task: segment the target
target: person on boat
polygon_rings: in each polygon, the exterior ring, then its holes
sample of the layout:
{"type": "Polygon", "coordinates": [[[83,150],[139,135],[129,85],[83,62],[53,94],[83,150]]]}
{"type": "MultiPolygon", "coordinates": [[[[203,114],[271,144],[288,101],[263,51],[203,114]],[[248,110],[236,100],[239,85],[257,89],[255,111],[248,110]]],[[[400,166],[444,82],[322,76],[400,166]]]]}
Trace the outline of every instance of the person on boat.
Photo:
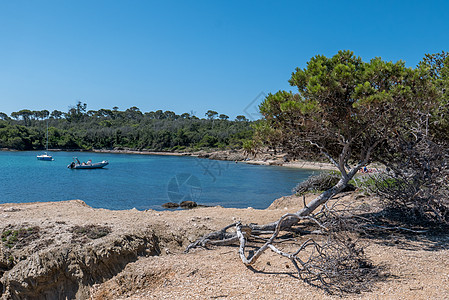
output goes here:
{"type": "Polygon", "coordinates": [[[87,165],[92,165],[92,161],[90,158],[87,162],[87,165]]]}

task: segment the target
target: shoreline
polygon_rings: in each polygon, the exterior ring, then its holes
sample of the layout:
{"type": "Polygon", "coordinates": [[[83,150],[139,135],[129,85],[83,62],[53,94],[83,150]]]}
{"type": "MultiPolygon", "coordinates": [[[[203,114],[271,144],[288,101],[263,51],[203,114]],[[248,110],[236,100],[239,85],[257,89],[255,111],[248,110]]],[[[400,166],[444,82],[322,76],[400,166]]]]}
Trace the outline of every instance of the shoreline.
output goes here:
{"type": "MultiPolygon", "coordinates": [[[[205,152],[207,151],[189,152],[165,152],[141,151],[126,149],[94,149],[91,151],[81,150],[75,151],[82,153],[89,155],[88,153],[124,154],[156,155],[167,156],[188,156],[214,160],[233,161],[236,163],[242,163],[254,165],[284,167],[292,169],[303,170],[312,170],[321,171],[331,169],[330,164],[315,162],[302,161],[284,162],[278,157],[273,157],[266,154],[267,160],[259,157],[255,158],[249,158],[245,155],[243,155],[243,151],[233,150],[205,152]]],[[[163,206],[166,203],[159,203],[158,208],[152,207],[150,208],[158,211],[173,210],[163,206]]],[[[7,204],[13,206],[19,203],[29,203],[27,202],[6,202],[1,204],[7,204]]],[[[33,150],[21,151],[19,152],[34,152],[31,154],[24,153],[25,156],[32,155],[39,151],[33,150]]],[[[71,152],[59,149],[49,149],[49,152],[63,152],[71,152]]],[[[200,207],[208,207],[210,206],[200,201],[196,203],[200,207]]],[[[16,153],[19,150],[1,149],[1,151],[16,153]]],[[[266,206],[269,206],[275,199],[269,199],[266,206]]],[[[291,190],[285,194],[282,196],[291,196],[291,190]]],[[[110,156],[110,160],[114,161],[114,158],[110,156]]],[[[103,206],[98,208],[109,209],[103,206]]],[[[64,197],[64,201],[68,201],[68,199],[64,197]]],[[[147,209],[144,207],[142,211],[147,209]]],[[[120,210],[127,210],[125,209],[117,209],[120,210]]]]}
{"type": "MultiPolygon", "coordinates": [[[[261,157],[252,157],[249,155],[243,153],[243,150],[215,150],[208,152],[204,150],[188,152],[168,152],[148,151],[125,149],[94,149],[90,150],[76,149],[71,149],[67,150],[61,149],[48,149],[48,152],[87,152],[98,153],[121,154],[151,155],[168,156],[186,156],[195,157],[214,160],[233,161],[237,163],[243,163],[255,165],[277,166],[298,169],[304,169],[321,171],[328,170],[337,170],[337,168],[330,163],[312,161],[296,160],[287,162],[283,160],[283,155],[274,156],[266,153],[259,155],[261,157]]],[[[38,150],[20,150],[1,148],[1,151],[17,152],[34,151],[40,151],[38,150]]]]}
{"type": "MultiPolygon", "coordinates": [[[[0,205],[0,213],[5,220],[0,228],[5,235],[3,254],[0,259],[3,268],[0,272],[0,297],[5,299],[51,298],[59,298],[63,295],[71,295],[70,298],[99,300],[106,299],[177,299],[211,298],[296,299],[298,295],[313,299],[341,299],[343,295],[329,295],[323,290],[302,283],[295,275],[293,266],[283,257],[267,253],[260,257],[252,270],[243,265],[235,248],[215,246],[207,249],[199,248],[184,254],[186,247],[200,237],[236,222],[264,224],[277,220],[287,212],[300,210],[310,199],[304,200],[300,197],[291,196],[278,198],[266,209],[260,210],[251,208],[243,209],[225,208],[217,206],[201,209],[173,211],[135,210],[116,211],[92,208],[80,200],[41,203],[7,204],[0,205]],[[16,240],[9,238],[13,232],[24,232],[24,228],[28,234],[16,240]],[[281,287],[282,294],[271,293],[281,287]],[[241,282],[253,282],[242,286],[241,282]]],[[[449,285],[441,284],[447,281],[447,272],[441,272],[449,267],[447,259],[449,251],[444,235],[437,235],[423,239],[412,239],[407,235],[394,232],[390,235],[378,237],[361,237],[367,258],[376,266],[383,266],[381,280],[373,282],[372,288],[357,294],[343,294],[348,299],[372,299],[380,296],[398,299],[443,299],[449,292],[449,285]],[[442,242],[436,248],[435,241],[442,242]]],[[[367,197],[357,197],[352,193],[346,193],[340,201],[344,203],[357,201],[375,208],[377,200],[367,197]]]]}

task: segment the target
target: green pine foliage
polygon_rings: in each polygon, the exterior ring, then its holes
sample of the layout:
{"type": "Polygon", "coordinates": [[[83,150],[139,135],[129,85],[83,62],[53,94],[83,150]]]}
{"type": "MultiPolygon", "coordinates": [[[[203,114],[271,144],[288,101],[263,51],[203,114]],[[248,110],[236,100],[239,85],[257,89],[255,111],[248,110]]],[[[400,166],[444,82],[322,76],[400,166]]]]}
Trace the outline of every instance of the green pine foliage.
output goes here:
{"type": "Polygon", "coordinates": [[[203,119],[187,114],[177,115],[173,112],[161,110],[143,113],[136,107],[132,107],[124,111],[101,109],[97,111],[86,111],[87,105],[79,103],[66,113],[55,111],[50,114],[46,111],[40,112],[34,112],[27,110],[12,113],[11,118],[2,112],[0,120],[0,148],[5,148],[19,150],[40,150],[45,148],[47,120],[49,127],[49,148],[66,150],[75,149],[89,150],[94,149],[125,149],[156,151],[187,151],[209,149],[240,149],[245,141],[252,139],[253,133],[251,122],[244,120],[231,121],[224,117],[215,120],[214,116],[203,119]]]}

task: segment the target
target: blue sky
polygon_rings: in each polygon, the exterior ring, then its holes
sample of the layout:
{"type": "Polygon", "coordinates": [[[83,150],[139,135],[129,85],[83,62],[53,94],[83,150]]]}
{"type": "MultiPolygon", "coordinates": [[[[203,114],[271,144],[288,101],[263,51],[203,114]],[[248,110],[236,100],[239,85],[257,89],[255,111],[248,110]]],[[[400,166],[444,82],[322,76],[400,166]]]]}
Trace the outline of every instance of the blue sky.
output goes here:
{"type": "Polygon", "coordinates": [[[171,110],[177,113],[194,112],[201,118],[209,108],[233,117],[242,114],[251,117],[264,94],[282,89],[295,90],[287,82],[296,67],[304,67],[309,59],[318,54],[332,56],[340,49],[350,49],[367,61],[378,55],[386,60],[404,60],[408,66],[414,67],[425,54],[449,50],[449,1],[342,1],[120,1],[0,0],[0,111],[10,114],[21,109],[66,111],[78,101],[88,103],[88,109],[112,108],[117,105],[121,111],[135,105],[143,111],[171,110]]]}

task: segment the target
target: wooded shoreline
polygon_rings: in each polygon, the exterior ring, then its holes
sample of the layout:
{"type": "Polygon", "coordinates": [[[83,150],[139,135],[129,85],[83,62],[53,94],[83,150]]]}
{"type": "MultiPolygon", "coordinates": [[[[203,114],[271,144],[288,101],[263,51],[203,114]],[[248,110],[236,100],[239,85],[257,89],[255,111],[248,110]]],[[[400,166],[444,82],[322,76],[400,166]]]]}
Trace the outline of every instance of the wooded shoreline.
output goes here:
{"type": "MultiPolygon", "coordinates": [[[[78,149],[49,149],[48,152],[87,152],[98,153],[121,154],[151,155],[168,156],[188,156],[216,160],[234,161],[240,163],[244,163],[256,165],[272,165],[292,168],[318,170],[336,170],[335,166],[329,163],[302,160],[286,161],[283,159],[284,155],[260,154],[254,156],[245,154],[243,150],[227,150],[201,151],[183,152],[147,151],[127,149],[94,149],[90,150],[78,149]]],[[[37,151],[35,150],[18,150],[5,148],[1,148],[0,151],[20,152],[24,152],[37,151]]]]}

